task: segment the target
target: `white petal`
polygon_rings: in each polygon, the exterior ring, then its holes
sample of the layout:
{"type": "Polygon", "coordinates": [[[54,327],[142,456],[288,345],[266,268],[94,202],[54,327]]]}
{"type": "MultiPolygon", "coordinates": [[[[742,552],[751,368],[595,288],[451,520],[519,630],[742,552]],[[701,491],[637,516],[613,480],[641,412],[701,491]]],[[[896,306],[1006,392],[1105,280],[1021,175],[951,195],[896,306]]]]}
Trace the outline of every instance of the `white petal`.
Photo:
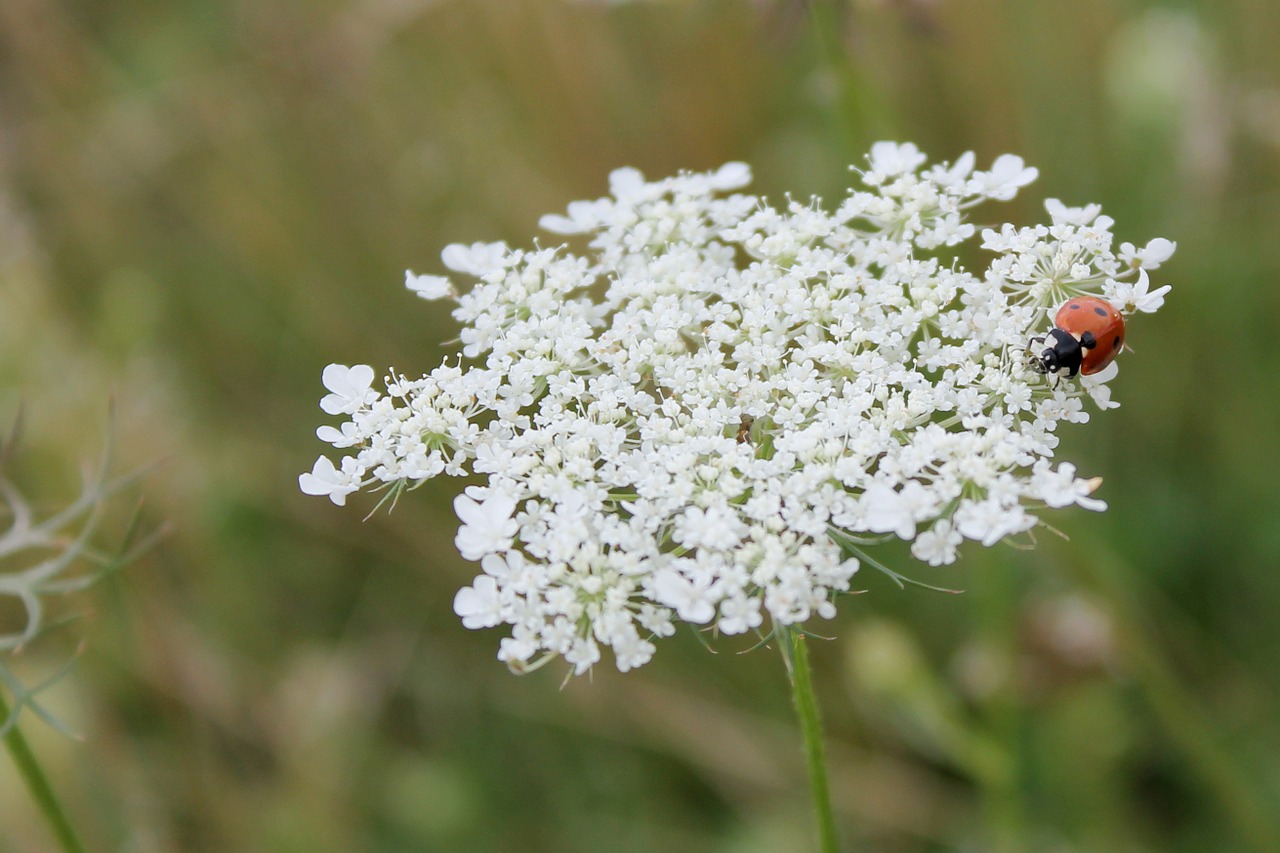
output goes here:
{"type": "Polygon", "coordinates": [[[749,185],[752,180],[752,174],[750,166],[746,163],[734,161],[724,164],[712,175],[712,184],[716,189],[723,190],[737,189],[749,185]]]}
{"type": "Polygon", "coordinates": [[[1141,253],[1142,266],[1146,269],[1153,269],[1157,268],[1171,257],[1176,249],[1176,243],[1165,238],[1157,238],[1151,239],[1141,253]]]}
{"type": "Polygon", "coordinates": [[[501,622],[501,602],[495,579],[486,575],[476,577],[472,587],[465,587],[459,590],[454,599],[453,606],[455,614],[462,617],[464,627],[471,629],[485,628],[495,626],[501,622]]]}

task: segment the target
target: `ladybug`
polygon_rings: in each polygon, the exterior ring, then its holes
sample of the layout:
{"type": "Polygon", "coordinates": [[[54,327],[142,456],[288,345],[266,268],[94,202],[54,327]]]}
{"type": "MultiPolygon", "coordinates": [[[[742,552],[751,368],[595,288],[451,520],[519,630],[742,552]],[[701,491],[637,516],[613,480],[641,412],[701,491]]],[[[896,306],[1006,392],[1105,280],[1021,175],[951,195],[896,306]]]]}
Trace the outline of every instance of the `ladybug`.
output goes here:
{"type": "Polygon", "coordinates": [[[1038,373],[1070,377],[1095,374],[1106,368],[1123,347],[1125,332],[1125,319],[1108,301],[1097,297],[1082,296],[1070,299],[1060,307],[1055,317],[1055,327],[1045,335],[1032,338],[1028,347],[1032,348],[1031,365],[1038,373]],[[1044,345],[1038,355],[1034,354],[1037,346],[1044,345]]]}

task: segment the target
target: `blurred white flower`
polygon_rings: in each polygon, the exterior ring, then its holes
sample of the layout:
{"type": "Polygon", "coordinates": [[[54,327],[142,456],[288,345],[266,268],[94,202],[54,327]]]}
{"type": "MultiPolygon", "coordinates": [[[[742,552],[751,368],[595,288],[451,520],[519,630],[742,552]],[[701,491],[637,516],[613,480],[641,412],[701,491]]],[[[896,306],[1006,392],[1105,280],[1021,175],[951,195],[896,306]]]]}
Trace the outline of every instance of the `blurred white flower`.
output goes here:
{"type": "Polygon", "coordinates": [[[971,181],[970,190],[972,194],[997,200],[1011,200],[1016,194],[1018,189],[1034,181],[1038,176],[1038,170],[1033,167],[1026,167],[1022,157],[1005,153],[998,158],[989,172],[977,173],[971,181]]]}
{"type": "Polygon", "coordinates": [[[449,296],[453,294],[452,284],[447,277],[430,275],[418,275],[406,270],[406,287],[415,292],[422,298],[428,300],[438,300],[449,296]]]}
{"type": "Polygon", "coordinates": [[[441,253],[442,262],[451,270],[479,277],[484,275],[494,268],[500,266],[507,254],[507,246],[504,242],[484,243],[478,242],[468,246],[457,244],[449,244],[441,253]]]}
{"type": "Polygon", "coordinates": [[[731,635],[740,634],[759,627],[763,622],[760,599],[743,595],[737,595],[723,600],[719,606],[720,618],[716,624],[717,629],[723,633],[731,635]]]}
{"type": "Polygon", "coordinates": [[[581,675],[610,647],[619,670],[644,665],[678,620],[730,634],[830,617],[862,564],[891,571],[869,553],[885,537],[910,541],[912,558],[933,567],[955,562],[965,539],[990,545],[1032,529],[1045,507],[1104,508],[1072,464],[1053,462],[1057,424],[1088,422],[1087,401],[1108,409],[1115,364],[1097,374],[1060,382],[1031,370],[1024,349],[1067,297],[1100,294],[1127,312],[1156,310],[1166,290],[1148,292],[1143,269],[1166,260],[1174,244],[1157,239],[1121,258],[1113,248],[1112,221],[1095,206],[1046,205],[1053,224],[984,228],[981,245],[995,255],[986,267],[971,273],[949,249],[975,236],[965,212],[982,201],[1008,199],[1037,175],[1020,157],[1005,155],[978,171],[972,154],[929,168],[916,145],[885,142],[873,146],[862,181],[831,213],[817,202],[780,204],[739,192],[751,179],[745,163],[650,182],[634,168],[610,175],[610,195],[542,219],[545,229],[578,237],[580,247],[513,249],[500,242],[447,246],[441,257],[448,269],[477,279],[464,293],[438,277],[408,275],[407,284],[426,297],[455,299],[464,362],[451,359],[419,379],[388,375],[385,395],[369,390],[372,368],[334,365],[325,371],[325,411],[350,418],[340,428],[322,428],[320,438],[348,452],[338,469],[324,457],[300,481],[303,490],[341,502],[354,487],[411,486],[438,474],[487,478],[457,499],[457,547],[483,571],[454,601],[466,627],[511,626],[497,657],[521,672],[559,655],[581,675]]]}
{"type": "Polygon", "coordinates": [[[918,535],[912,544],[911,552],[914,557],[933,566],[949,564],[956,560],[957,550],[964,540],[960,532],[954,528],[952,521],[946,518],[940,518],[932,528],[918,535]]]}
{"type": "Polygon", "coordinates": [[[868,157],[870,168],[870,183],[878,184],[889,178],[906,173],[913,172],[921,166],[928,158],[912,143],[879,142],[874,144],[868,157]]]}
{"type": "Polygon", "coordinates": [[[0,434],[0,573],[0,683],[0,739],[6,739],[25,711],[33,714],[67,737],[78,737],[44,701],[40,694],[60,681],[73,668],[70,660],[36,683],[27,683],[32,664],[48,660],[46,650],[30,646],[43,636],[78,621],[51,605],[56,598],[83,591],[106,577],[112,577],[155,544],[164,533],[164,528],[141,535],[132,523],[119,547],[107,547],[100,536],[107,503],[142,477],[142,470],[119,476],[110,476],[112,442],[108,439],[99,464],[83,466],[80,494],[62,504],[43,499],[31,500],[11,474],[20,457],[21,416],[6,434],[0,434]],[[26,666],[11,667],[9,662],[25,656],[26,666]]]}
{"type": "Polygon", "coordinates": [[[984,545],[990,546],[1009,536],[1029,529],[1036,524],[1036,519],[1025,512],[1021,505],[1006,507],[999,498],[989,497],[983,500],[966,502],[956,511],[953,518],[957,531],[966,538],[979,541],[984,545]]]}
{"type": "Polygon", "coordinates": [[[653,579],[653,588],[657,601],[675,610],[680,619],[695,624],[704,624],[715,618],[719,588],[714,588],[709,576],[704,575],[695,583],[674,570],[668,569],[656,573],[653,579]]]}
{"type": "Polygon", "coordinates": [[[937,498],[919,482],[909,481],[904,484],[899,492],[882,482],[874,482],[868,485],[862,496],[863,508],[863,523],[867,531],[879,533],[893,533],[907,542],[914,538],[918,519],[925,517],[936,515],[937,498]]]}
{"type": "Polygon", "coordinates": [[[1045,199],[1045,208],[1050,215],[1053,223],[1077,226],[1085,226],[1091,224],[1101,211],[1101,204],[1091,204],[1081,207],[1068,207],[1056,198],[1045,199]]]}

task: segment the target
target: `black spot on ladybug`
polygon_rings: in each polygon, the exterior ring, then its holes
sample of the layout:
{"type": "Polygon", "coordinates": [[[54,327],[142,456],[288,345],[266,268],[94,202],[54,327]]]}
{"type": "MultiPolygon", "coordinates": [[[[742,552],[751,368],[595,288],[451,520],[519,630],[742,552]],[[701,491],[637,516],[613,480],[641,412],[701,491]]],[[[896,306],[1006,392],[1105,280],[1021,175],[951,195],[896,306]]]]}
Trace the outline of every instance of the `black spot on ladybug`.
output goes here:
{"type": "Polygon", "coordinates": [[[1108,317],[1108,313],[1104,308],[1095,306],[1094,311],[1098,316],[1104,317],[1108,317]]]}
{"type": "Polygon", "coordinates": [[[1079,310],[1081,306],[1077,302],[1069,303],[1067,307],[1071,310],[1079,310]]]}
{"type": "Polygon", "coordinates": [[[1121,340],[1118,335],[1114,340],[1112,345],[1112,349],[1117,349],[1120,345],[1121,340]]]}

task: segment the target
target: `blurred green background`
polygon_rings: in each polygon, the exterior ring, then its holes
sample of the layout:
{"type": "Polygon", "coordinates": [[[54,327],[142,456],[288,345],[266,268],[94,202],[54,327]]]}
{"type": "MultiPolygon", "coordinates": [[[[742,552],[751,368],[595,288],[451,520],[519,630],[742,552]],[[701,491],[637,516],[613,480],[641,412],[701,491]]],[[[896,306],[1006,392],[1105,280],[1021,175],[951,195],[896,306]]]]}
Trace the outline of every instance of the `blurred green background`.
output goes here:
{"type": "MultiPolygon", "coordinates": [[[[0,420],[25,407],[29,428],[20,468],[46,507],[75,497],[75,468],[114,430],[119,471],[164,459],[142,486],[145,525],[173,530],[147,557],[75,601],[86,650],[46,700],[85,740],[71,742],[28,715],[23,724],[92,850],[801,851],[813,848],[808,792],[781,662],[775,651],[722,642],[713,657],[687,632],[663,643],[653,664],[621,677],[608,662],[562,687],[562,666],[517,679],[494,660],[499,632],[468,633],[451,611],[452,594],[475,573],[452,549],[454,481],[438,481],[364,520],[375,501],[360,495],[344,510],[298,493],[296,477],[320,453],[320,370],[331,361],[423,371],[439,363],[456,328],[443,309],[403,290],[403,271],[443,272],[438,251],[452,241],[532,241],[539,215],[605,193],[608,170],[632,164],[654,177],[746,159],[762,193],[838,198],[873,140],[911,139],[937,159],[1018,152],[1042,174],[1014,205],[980,209],[979,216],[1039,222],[1043,197],[1103,204],[1123,240],[1176,239],[1179,252],[1152,282],[1175,287],[1159,317],[1133,323],[1116,393],[1123,407],[1064,433],[1063,457],[1106,479],[1107,514],[1064,511],[1049,519],[1071,538],[1044,536],[1034,552],[969,547],[959,566],[915,575],[968,591],[953,597],[865,578],[871,593],[848,601],[812,651],[830,742],[836,808],[851,848],[878,850],[1280,850],[1280,441],[1280,286],[1280,7],[1260,2],[941,0],[579,2],[494,0],[125,0],[111,4],[10,0],[0,3],[0,420]]],[[[5,760],[0,760],[0,850],[48,850],[51,839],[5,760]]],[[[31,648],[25,663],[51,671],[66,653],[31,648]]]]}

